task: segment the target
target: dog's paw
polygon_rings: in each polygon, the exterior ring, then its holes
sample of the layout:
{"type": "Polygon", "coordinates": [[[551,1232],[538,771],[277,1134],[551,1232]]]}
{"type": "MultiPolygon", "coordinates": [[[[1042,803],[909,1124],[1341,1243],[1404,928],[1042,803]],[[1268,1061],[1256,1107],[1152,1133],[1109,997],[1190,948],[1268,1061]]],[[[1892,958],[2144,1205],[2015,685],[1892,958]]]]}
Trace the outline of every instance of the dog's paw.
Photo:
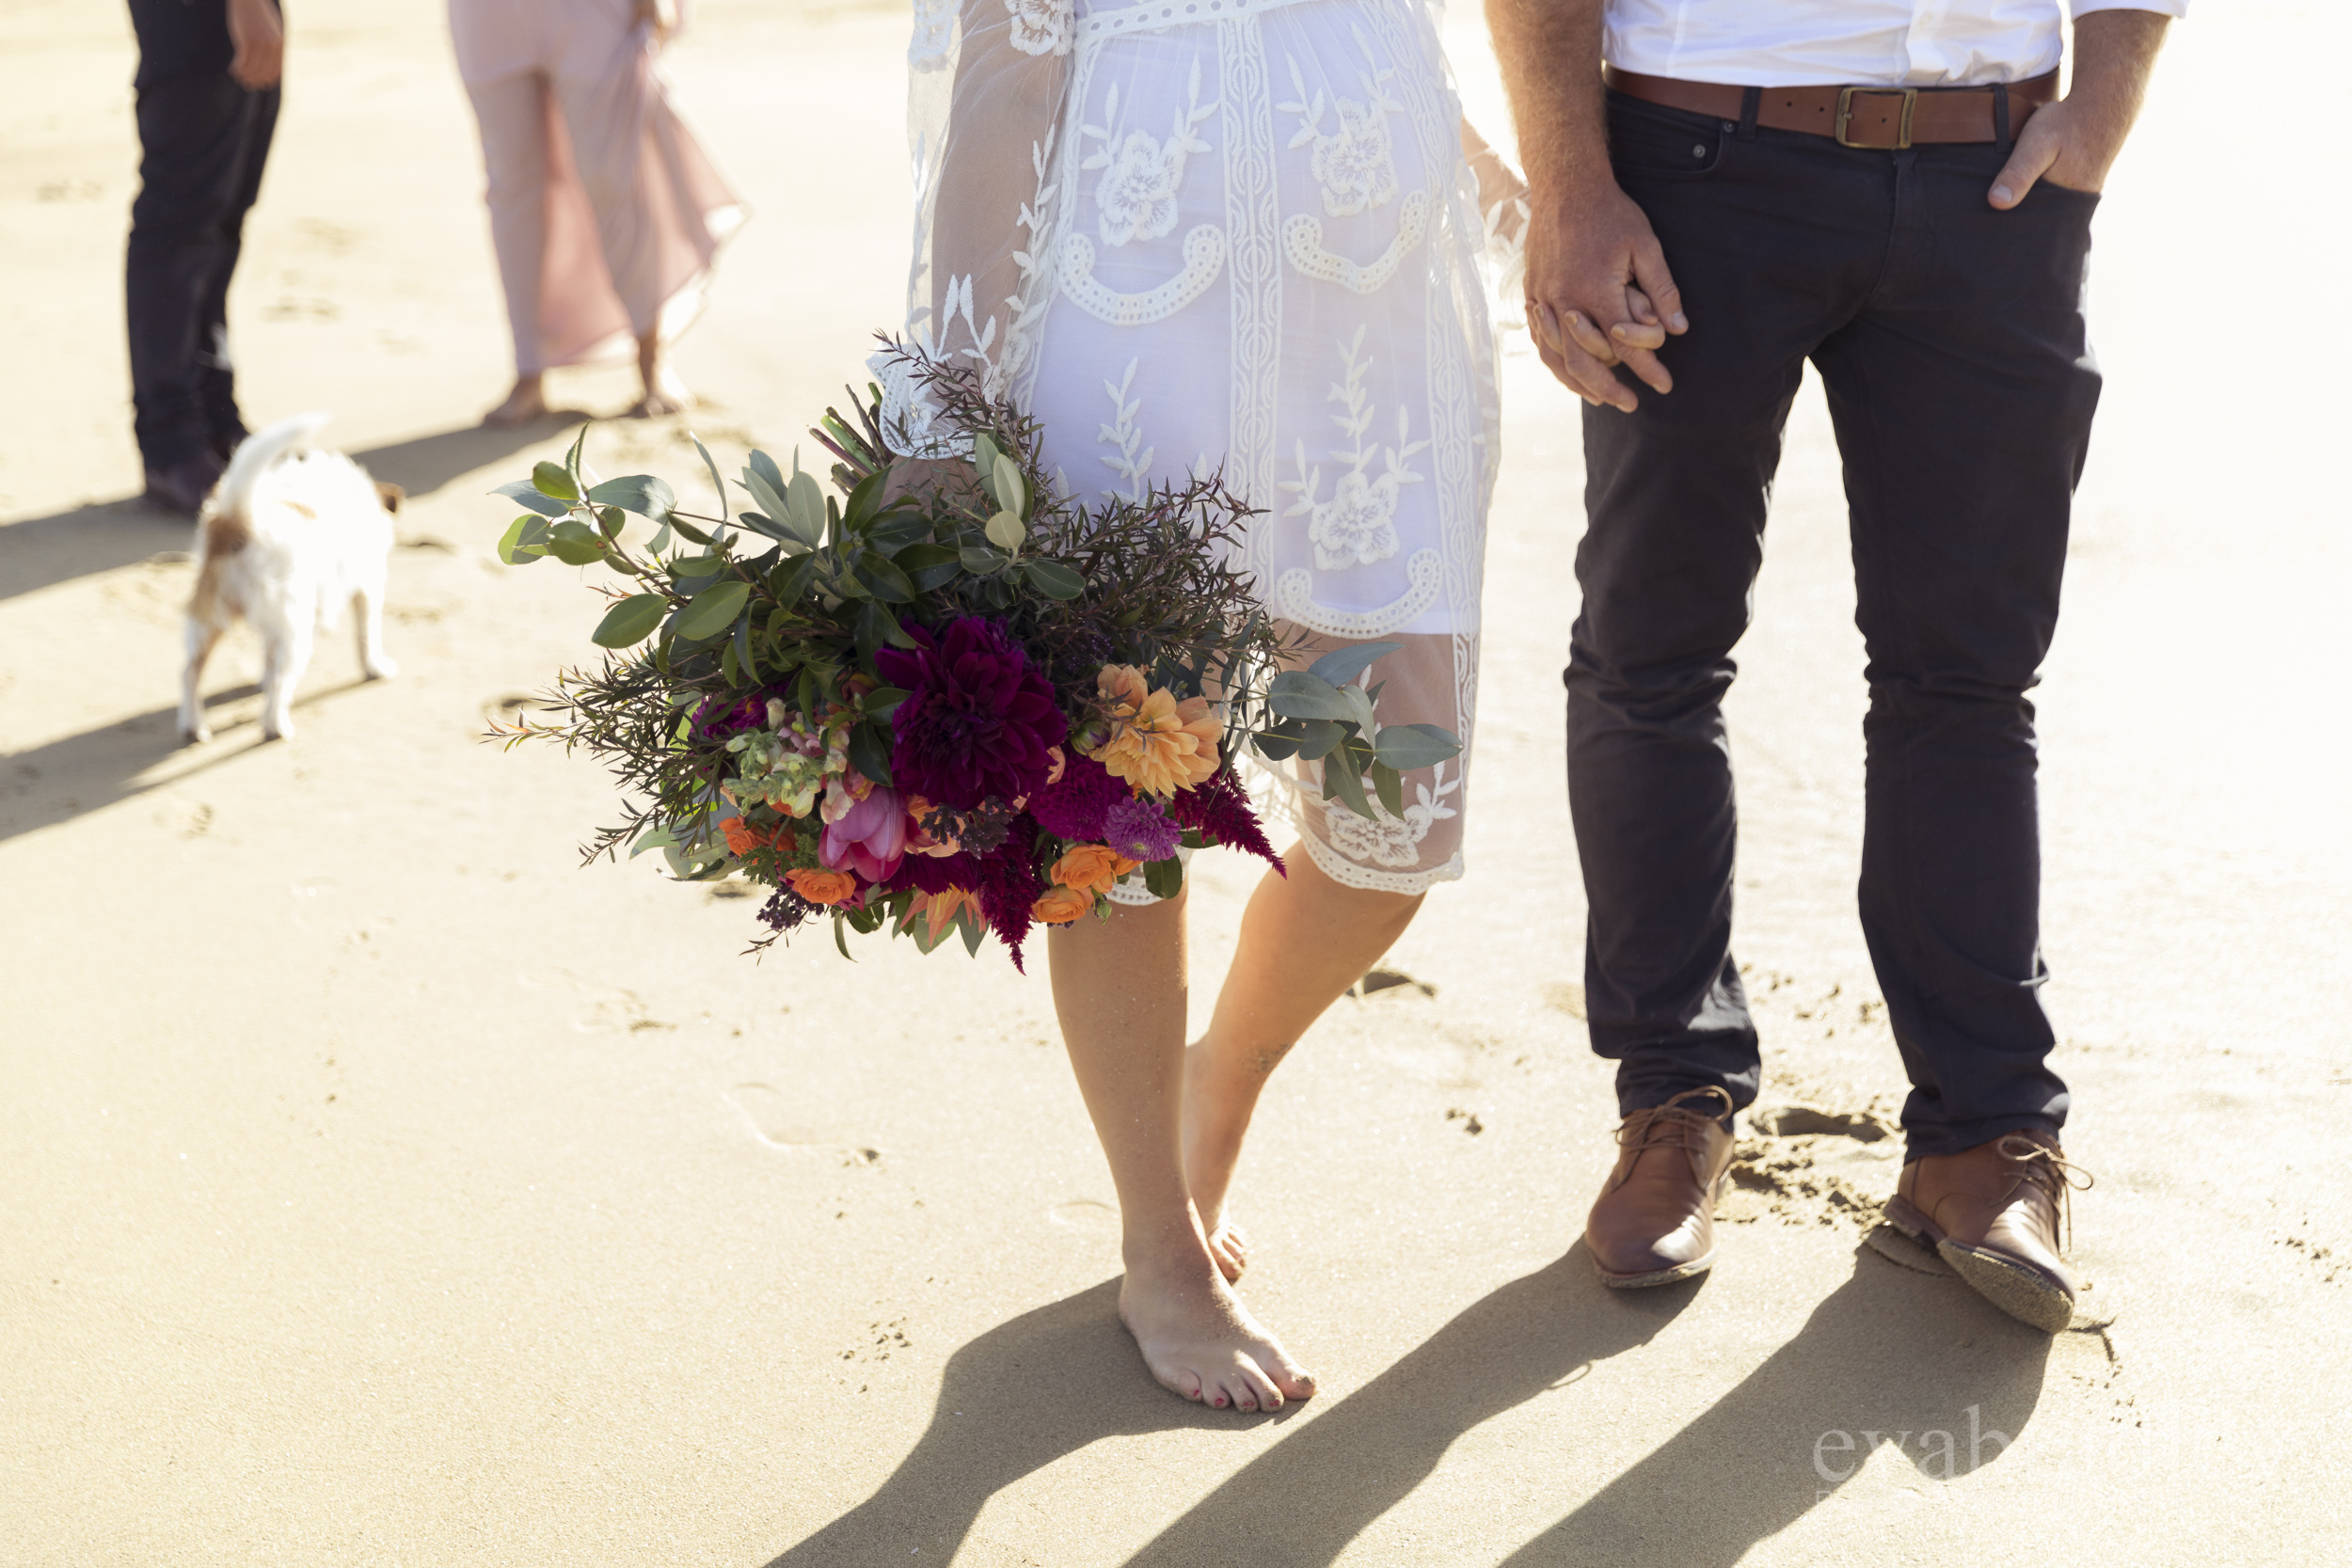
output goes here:
{"type": "Polygon", "coordinates": [[[208,725],[199,724],[194,726],[183,726],[180,733],[183,743],[188,745],[201,745],[210,742],[214,734],[208,725]]]}

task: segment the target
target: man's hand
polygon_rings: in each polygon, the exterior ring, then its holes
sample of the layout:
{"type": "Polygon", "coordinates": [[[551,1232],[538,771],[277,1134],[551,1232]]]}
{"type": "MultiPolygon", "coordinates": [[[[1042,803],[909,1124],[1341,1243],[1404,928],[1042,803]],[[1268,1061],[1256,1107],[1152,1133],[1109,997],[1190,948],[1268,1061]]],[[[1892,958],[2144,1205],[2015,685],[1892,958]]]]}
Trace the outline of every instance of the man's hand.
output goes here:
{"type": "Polygon", "coordinates": [[[1621,364],[1661,395],[1672,390],[1672,378],[1654,353],[1669,336],[1689,330],[1679,295],[1646,216],[1611,180],[1603,179],[1571,191],[1537,189],[1526,245],[1526,287],[1529,327],[1548,369],[1587,402],[1632,412],[1639,400],[1610,367],[1621,364]]]}
{"type": "Polygon", "coordinates": [[[1645,214],[1616,184],[1609,159],[1600,49],[1603,0],[1486,0],[1486,13],[1517,123],[1531,194],[1525,249],[1527,323],[1548,369],[1587,402],[1630,412],[1639,400],[1610,367],[1622,364],[1658,393],[1669,392],[1673,381],[1655,356],[1668,336],[1689,329],[1677,291],[1645,214]]]}
{"type": "Polygon", "coordinates": [[[282,21],[273,0],[228,0],[227,24],[234,52],[229,70],[233,79],[247,91],[260,91],[278,85],[282,73],[284,40],[282,21]]]}
{"type": "Polygon", "coordinates": [[[2040,179],[2087,194],[2100,191],[2139,110],[2151,71],[2170,19],[2147,11],[2117,9],[2092,12],[2075,25],[2076,62],[2068,97],[2033,113],[2018,135],[2011,154],[1987,194],[1990,204],[2004,211],[2016,207],[2040,179]]]}

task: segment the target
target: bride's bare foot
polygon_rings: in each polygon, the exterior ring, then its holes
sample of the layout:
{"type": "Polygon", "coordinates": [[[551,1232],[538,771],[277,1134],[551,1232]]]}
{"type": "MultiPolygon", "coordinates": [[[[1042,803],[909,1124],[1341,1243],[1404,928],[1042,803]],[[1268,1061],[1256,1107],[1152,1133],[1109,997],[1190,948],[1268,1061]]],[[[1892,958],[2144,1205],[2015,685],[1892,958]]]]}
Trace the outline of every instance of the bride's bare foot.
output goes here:
{"type": "Polygon", "coordinates": [[[1131,1261],[1121,1285],[1119,1310],[1154,1378],[1171,1391],[1219,1409],[1232,1408],[1246,1412],[1279,1410],[1289,1400],[1305,1400],[1315,1392],[1314,1382],[1239,1301],[1196,1244],[1188,1256],[1170,1260],[1131,1261]]]}
{"type": "Polygon", "coordinates": [[[504,401],[484,417],[483,424],[495,428],[508,428],[529,423],[543,418],[548,413],[544,395],[543,376],[535,374],[519,376],[504,401]]]}
{"type": "Polygon", "coordinates": [[[639,361],[643,396],[629,411],[630,418],[652,418],[682,412],[694,406],[695,399],[670,366],[656,335],[648,334],[639,339],[639,361]]]}
{"type": "Polygon", "coordinates": [[[1185,1173],[1188,1190],[1208,1237],[1209,1249],[1226,1281],[1237,1281],[1248,1264],[1248,1236],[1225,1214],[1230,1187],[1258,1095],[1274,1062],[1254,1071],[1217,1060],[1205,1040],[1186,1050],[1184,1126],[1185,1173]]]}

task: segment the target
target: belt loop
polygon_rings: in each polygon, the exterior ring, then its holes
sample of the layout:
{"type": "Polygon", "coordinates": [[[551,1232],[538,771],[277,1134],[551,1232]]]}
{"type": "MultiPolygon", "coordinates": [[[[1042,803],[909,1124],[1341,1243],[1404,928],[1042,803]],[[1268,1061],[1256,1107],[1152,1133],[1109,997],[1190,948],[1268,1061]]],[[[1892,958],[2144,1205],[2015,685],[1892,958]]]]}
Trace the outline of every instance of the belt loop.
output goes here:
{"type": "Polygon", "coordinates": [[[1994,112],[1996,137],[2005,154],[2010,150],[2012,139],[2009,85],[2003,82],[1994,84],[1994,112]]]}
{"type": "Polygon", "coordinates": [[[1755,140],[1760,106],[1761,87],[1749,85],[1743,91],[1739,135],[1741,140],[1755,140]]]}

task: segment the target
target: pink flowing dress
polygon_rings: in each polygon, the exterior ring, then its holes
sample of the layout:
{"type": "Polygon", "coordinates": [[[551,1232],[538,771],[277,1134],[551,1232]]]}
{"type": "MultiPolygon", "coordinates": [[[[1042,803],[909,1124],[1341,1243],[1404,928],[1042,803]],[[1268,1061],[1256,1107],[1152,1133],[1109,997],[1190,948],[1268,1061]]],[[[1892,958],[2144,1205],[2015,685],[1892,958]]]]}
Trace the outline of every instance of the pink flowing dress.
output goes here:
{"type": "Polygon", "coordinates": [[[746,214],[673,106],[650,27],[634,20],[631,0],[450,0],[450,23],[457,63],[481,125],[494,245],[504,287],[518,373],[634,355],[635,340],[652,331],[671,342],[691,324],[704,303],[717,252],[746,214]]]}

